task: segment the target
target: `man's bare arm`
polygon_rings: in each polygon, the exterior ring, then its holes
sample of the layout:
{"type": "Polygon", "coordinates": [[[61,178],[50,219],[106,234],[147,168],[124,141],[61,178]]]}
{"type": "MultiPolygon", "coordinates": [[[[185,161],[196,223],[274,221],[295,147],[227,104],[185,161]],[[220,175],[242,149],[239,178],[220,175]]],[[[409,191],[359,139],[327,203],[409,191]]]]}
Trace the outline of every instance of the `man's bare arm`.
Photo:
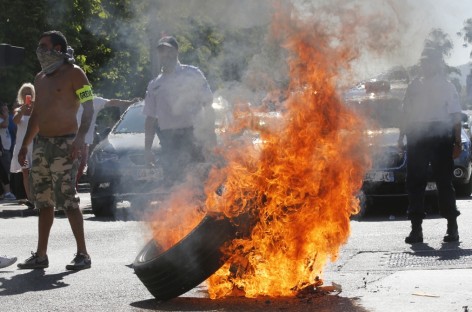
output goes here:
{"type": "Polygon", "coordinates": [[[39,131],[39,126],[37,112],[37,108],[35,111],[34,107],[31,114],[31,116],[28,123],[26,132],[22,143],[21,141],[21,146],[20,150],[18,154],[18,161],[22,166],[26,165],[26,156],[28,151],[28,147],[38,133],[39,131]]]}
{"type": "Polygon", "coordinates": [[[28,147],[31,142],[33,141],[34,137],[38,134],[39,130],[39,125],[38,121],[37,110],[33,109],[30,118],[28,122],[27,128],[23,141],[21,145],[23,147],[28,147]]]}

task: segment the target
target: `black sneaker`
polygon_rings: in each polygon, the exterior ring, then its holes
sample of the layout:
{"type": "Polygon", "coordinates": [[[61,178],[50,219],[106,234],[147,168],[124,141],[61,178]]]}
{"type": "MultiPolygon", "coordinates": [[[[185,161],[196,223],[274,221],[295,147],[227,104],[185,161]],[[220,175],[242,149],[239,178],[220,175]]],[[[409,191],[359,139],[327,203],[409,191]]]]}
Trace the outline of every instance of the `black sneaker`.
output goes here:
{"type": "Polygon", "coordinates": [[[459,236],[458,231],[457,229],[453,229],[449,230],[449,228],[446,234],[443,239],[444,242],[458,242],[459,240],[459,236]]]}
{"type": "Polygon", "coordinates": [[[38,253],[31,252],[32,256],[24,261],[23,263],[18,263],[17,266],[20,269],[39,269],[48,268],[49,264],[47,254],[44,259],[40,259],[37,254],[38,253]]]}
{"type": "Polygon", "coordinates": [[[410,233],[405,239],[405,243],[410,244],[423,243],[423,236],[422,229],[420,228],[418,229],[413,229],[410,233]]]}
{"type": "Polygon", "coordinates": [[[71,262],[70,264],[66,265],[66,269],[69,270],[80,270],[87,269],[91,267],[91,259],[89,255],[88,254],[78,253],[71,262]]]}

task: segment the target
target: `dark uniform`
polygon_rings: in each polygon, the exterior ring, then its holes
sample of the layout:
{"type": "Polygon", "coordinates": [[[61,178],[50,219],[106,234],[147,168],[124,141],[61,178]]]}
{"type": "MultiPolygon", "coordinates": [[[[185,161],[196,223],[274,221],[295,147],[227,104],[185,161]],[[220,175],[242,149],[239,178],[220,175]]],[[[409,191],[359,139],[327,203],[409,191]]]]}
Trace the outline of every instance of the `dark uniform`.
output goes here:
{"type": "MultiPolygon", "coordinates": [[[[448,219],[448,236],[450,231],[449,223],[455,223],[455,233],[458,239],[456,218],[460,214],[456,206],[455,191],[453,185],[453,154],[454,144],[460,144],[460,138],[454,128],[461,110],[458,94],[453,84],[449,82],[444,74],[439,73],[414,80],[408,86],[404,100],[405,125],[403,131],[407,138],[407,189],[409,201],[408,216],[412,223],[412,231],[405,241],[409,243],[423,242],[421,223],[425,215],[424,206],[425,189],[427,184],[429,163],[433,170],[433,178],[436,183],[438,192],[440,213],[442,217],[448,219]]],[[[445,241],[449,240],[445,236],[445,241]]]]}

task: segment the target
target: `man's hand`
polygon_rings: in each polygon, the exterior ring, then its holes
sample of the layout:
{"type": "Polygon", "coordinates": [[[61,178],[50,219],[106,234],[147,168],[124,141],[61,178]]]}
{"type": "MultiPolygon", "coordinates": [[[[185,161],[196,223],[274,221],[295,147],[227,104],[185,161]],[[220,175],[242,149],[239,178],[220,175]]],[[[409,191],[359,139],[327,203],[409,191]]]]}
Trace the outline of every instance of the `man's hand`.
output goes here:
{"type": "Polygon", "coordinates": [[[72,147],[71,152],[72,159],[76,159],[80,157],[83,149],[84,143],[85,145],[84,138],[80,138],[76,137],[72,143],[72,147]]]}
{"type": "Polygon", "coordinates": [[[26,156],[28,151],[28,147],[22,146],[18,154],[18,161],[21,166],[25,166],[27,165],[26,160],[26,156]]]}

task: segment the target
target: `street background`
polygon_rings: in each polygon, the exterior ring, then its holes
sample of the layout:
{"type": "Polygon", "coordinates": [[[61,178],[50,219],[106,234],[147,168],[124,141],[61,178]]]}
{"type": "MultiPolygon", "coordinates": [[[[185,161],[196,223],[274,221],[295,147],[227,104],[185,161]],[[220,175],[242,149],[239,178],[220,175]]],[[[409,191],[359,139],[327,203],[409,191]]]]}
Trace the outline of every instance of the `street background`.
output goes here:
{"type": "MultiPolygon", "coordinates": [[[[67,220],[63,214],[57,213],[50,237],[48,254],[50,265],[46,270],[17,270],[16,265],[0,270],[0,311],[237,311],[454,311],[470,311],[472,307],[472,231],[468,225],[472,217],[472,201],[468,199],[457,200],[462,214],[458,220],[461,239],[459,244],[443,244],[442,239],[446,229],[446,221],[433,214],[424,221],[424,243],[412,247],[403,242],[410,229],[410,224],[401,210],[394,205],[388,208],[375,211],[361,221],[351,221],[352,233],[348,242],[343,248],[337,261],[328,265],[322,277],[326,286],[336,283],[342,287],[342,292],[317,293],[301,298],[229,298],[217,300],[208,300],[205,285],[201,285],[181,297],[162,303],[156,301],[136,276],[131,266],[137,254],[148,240],[148,233],[145,223],[140,220],[136,209],[125,202],[119,205],[116,218],[98,218],[91,214],[90,198],[85,187],[81,189],[81,206],[84,210],[86,237],[89,251],[92,258],[92,269],[76,272],[65,271],[65,265],[72,259],[75,252],[75,243],[67,220]]],[[[36,248],[37,236],[37,215],[15,201],[1,201],[0,206],[1,254],[16,256],[22,262],[36,248]]]]}

